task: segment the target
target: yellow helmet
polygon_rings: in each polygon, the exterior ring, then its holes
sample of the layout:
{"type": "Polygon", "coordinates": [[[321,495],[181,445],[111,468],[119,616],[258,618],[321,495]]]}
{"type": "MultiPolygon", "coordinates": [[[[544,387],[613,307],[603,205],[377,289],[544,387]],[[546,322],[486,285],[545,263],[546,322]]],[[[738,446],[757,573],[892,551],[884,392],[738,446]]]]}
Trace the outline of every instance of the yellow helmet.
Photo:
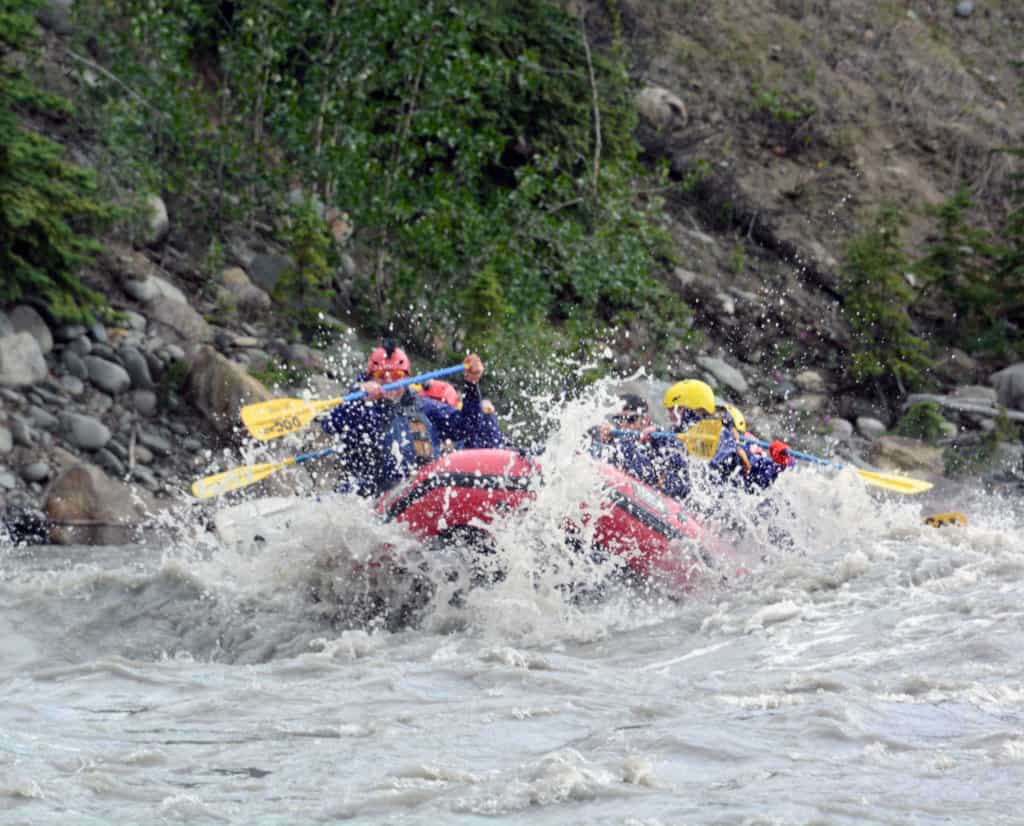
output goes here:
{"type": "Polygon", "coordinates": [[[745,417],[741,411],[733,405],[724,403],[723,408],[732,420],[733,425],[741,434],[746,432],[747,428],[745,417]]]}
{"type": "Polygon", "coordinates": [[[703,410],[714,415],[715,409],[715,398],[712,389],[704,381],[689,379],[674,384],[667,389],[663,397],[663,404],[666,409],[678,407],[703,410]]]}

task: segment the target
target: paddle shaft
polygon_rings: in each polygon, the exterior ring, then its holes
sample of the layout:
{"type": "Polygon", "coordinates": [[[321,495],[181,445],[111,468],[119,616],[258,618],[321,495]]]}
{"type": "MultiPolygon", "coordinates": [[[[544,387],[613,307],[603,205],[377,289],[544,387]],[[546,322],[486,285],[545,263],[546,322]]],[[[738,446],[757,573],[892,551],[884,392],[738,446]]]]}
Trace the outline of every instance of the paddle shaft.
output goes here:
{"type": "MultiPolygon", "coordinates": [[[[785,452],[796,458],[840,469],[844,467],[844,465],[801,452],[790,449],[785,452]]],[[[654,431],[648,434],[650,438],[658,438],[665,439],[678,438],[678,434],[671,431],[654,431]]],[[[753,444],[767,449],[771,448],[771,443],[745,436],[741,438],[744,444],[753,444]]],[[[638,431],[618,429],[612,429],[612,434],[618,436],[633,434],[639,435],[638,431]]]]}
{"type": "MultiPolygon", "coordinates": [[[[855,468],[857,474],[869,484],[889,490],[910,495],[925,492],[933,487],[932,483],[917,479],[855,468]]],[[[795,458],[837,469],[843,469],[846,465],[794,450],[788,449],[785,454],[795,458]]],[[[744,445],[752,444],[770,450],[770,443],[744,435],[741,440],[744,445]]],[[[670,431],[653,431],[649,436],[661,438],[680,437],[670,431]]],[[[621,435],[635,433],[635,431],[613,430],[612,434],[621,435]]],[[[689,451],[691,446],[687,445],[689,451]]]]}
{"type": "MultiPolygon", "coordinates": [[[[367,397],[367,392],[359,390],[338,398],[327,400],[273,399],[244,406],[240,412],[241,418],[249,433],[255,438],[266,441],[278,438],[306,427],[317,417],[342,404],[367,397]]],[[[386,392],[402,388],[411,384],[457,373],[465,369],[463,365],[456,365],[428,372],[382,385],[382,390],[386,392]]]]}
{"type": "Polygon", "coordinates": [[[300,464],[304,462],[316,459],[336,452],[335,448],[331,447],[312,452],[298,455],[294,457],[294,464],[300,464]]]}
{"type": "MultiPolygon", "coordinates": [[[[911,495],[924,492],[932,488],[933,483],[908,477],[880,472],[854,468],[857,475],[872,485],[905,494],[911,495]]],[[[842,469],[848,466],[842,463],[830,461],[812,455],[789,449],[786,454],[803,460],[837,469],[842,469]]],[[[771,444],[745,435],[742,439],[744,444],[753,444],[769,449],[771,444]]]]}
{"type": "MultiPolygon", "coordinates": [[[[831,467],[838,469],[842,469],[845,465],[798,451],[787,449],[786,454],[796,458],[831,467]]],[[[743,436],[742,440],[744,444],[753,444],[770,450],[771,443],[760,440],[747,436],[743,436]]]]}
{"type": "MultiPolygon", "coordinates": [[[[662,439],[666,440],[677,439],[681,434],[672,431],[656,430],[647,434],[649,439],[662,439]]],[[[630,430],[626,429],[612,429],[611,434],[615,436],[628,436],[632,435],[640,438],[641,431],[630,430]]]]}
{"type": "MultiPolygon", "coordinates": [[[[448,376],[465,371],[464,365],[460,364],[409,377],[395,382],[382,385],[381,390],[385,392],[405,387],[410,385],[448,376]]],[[[339,398],[338,403],[344,403],[361,399],[367,396],[366,391],[356,391],[339,398]]]]}

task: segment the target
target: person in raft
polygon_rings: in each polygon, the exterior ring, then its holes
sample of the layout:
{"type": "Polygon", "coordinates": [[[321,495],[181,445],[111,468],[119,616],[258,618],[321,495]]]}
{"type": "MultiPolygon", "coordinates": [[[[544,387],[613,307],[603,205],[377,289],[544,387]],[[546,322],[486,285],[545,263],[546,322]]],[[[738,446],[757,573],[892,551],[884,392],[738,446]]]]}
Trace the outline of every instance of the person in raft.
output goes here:
{"type": "Polygon", "coordinates": [[[592,455],[674,498],[686,498],[690,489],[687,457],[679,450],[665,449],[653,439],[645,438],[653,428],[647,403],[636,394],[621,395],[622,408],[610,417],[611,424],[604,424],[592,429],[592,455]]]}
{"type": "MultiPolygon", "coordinates": [[[[744,446],[735,426],[727,426],[722,428],[717,448],[708,463],[712,480],[741,486],[749,491],[755,488],[766,488],[773,484],[783,470],[796,462],[789,454],[790,446],[779,440],[772,442],[767,456],[750,453],[744,446]]],[[[717,416],[713,390],[703,381],[690,379],[676,383],[667,389],[662,400],[675,433],[683,433],[699,422],[717,416]]],[[[662,441],[659,445],[660,449],[680,450],[675,443],[662,441]]]]}
{"type": "Polygon", "coordinates": [[[464,384],[461,408],[404,387],[384,392],[382,386],[411,376],[411,363],[405,352],[389,341],[371,351],[364,380],[352,387],[352,391],[366,392],[366,399],[335,407],[319,420],[323,431],[333,436],[343,472],[336,486],[338,491],[352,491],[362,496],[375,497],[391,488],[418,468],[440,458],[444,441],[469,448],[499,447],[505,442],[495,419],[486,415],[481,406],[479,383],[485,369],[478,355],[472,354],[465,359],[464,384]]]}
{"type": "MultiPolygon", "coordinates": [[[[683,444],[650,427],[638,433],[611,430],[605,427],[600,430],[599,440],[608,446],[601,451],[601,457],[625,472],[675,498],[684,499],[690,492],[690,458],[683,444]]],[[[717,444],[707,465],[712,483],[738,485],[749,491],[770,486],[784,469],[794,463],[786,443],[779,441],[773,442],[768,456],[749,454],[732,427],[723,427],[717,444]]],[[[684,433],[697,423],[717,416],[713,390],[705,382],[690,379],[675,383],[667,389],[663,397],[663,403],[675,433],[684,433]]]]}

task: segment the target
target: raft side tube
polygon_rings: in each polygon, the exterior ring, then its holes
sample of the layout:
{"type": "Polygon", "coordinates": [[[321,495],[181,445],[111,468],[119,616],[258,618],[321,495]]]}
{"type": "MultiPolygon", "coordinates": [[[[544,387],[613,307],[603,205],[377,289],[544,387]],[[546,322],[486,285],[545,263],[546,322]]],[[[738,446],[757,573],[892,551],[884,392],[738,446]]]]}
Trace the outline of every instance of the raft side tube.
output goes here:
{"type": "Polygon", "coordinates": [[[534,496],[532,489],[540,470],[537,465],[515,451],[499,449],[477,449],[453,452],[424,467],[410,480],[384,496],[378,503],[376,509],[387,521],[397,521],[407,525],[412,532],[421,537],[432,537],[451,529],[491,522],[499,514],[517,507],[534,496]]]}

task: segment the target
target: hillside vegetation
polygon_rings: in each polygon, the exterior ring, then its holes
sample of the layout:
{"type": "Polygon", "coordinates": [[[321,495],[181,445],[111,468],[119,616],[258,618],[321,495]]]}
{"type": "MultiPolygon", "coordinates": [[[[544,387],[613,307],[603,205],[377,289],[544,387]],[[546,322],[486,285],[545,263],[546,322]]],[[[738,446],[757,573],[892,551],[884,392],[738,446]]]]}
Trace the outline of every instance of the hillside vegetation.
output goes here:
{"type": "Polygon", "coordinates": [[[78,0],[70,44],[50,38],[43,54],[35,43],[33,0],[4,0],[1,188],[9,194],[0,221],[10,258],[0,301],[36,291],[63,318],[89,311],[91,274],[79,266],[119,208],[121,236],[138,238],[139,205],[150,192],[164,196],[175,219],[173,241],[193,255],[195,289],[210,288],[237,238],[258,238],[289,253],[293,266],[277,286],[281,325],[311,334],[323,329],[324,309],[372,333],[391,329],[438,359],[471,347],[527,362],[551,353],[586,354],[611,343],[633,363],[676,371],[697,348],[719,349],[763,369],[817,363],[855,386],[870,381],[899,392],[929,384],[932,359],[943,346],[958,346],[997,365],[1019,357],[1024,310],[1021,69],[1024,14],[1014,3],[986,3],[959,17],[952,4],[742,0],[738,3],[508,0],[367,2],[78,0]],[[66,69],[76,112],[37,91],[31,58],[42,56],[66,69]],[[647,86],[668,91],[682,104],[671,118],[637,117],[636,94],[647,86]],[[57,155],[47,133],[75,146],[86,173],[57,155]]]}
{"type": "MultiPolygon", "coordinates": [[[[635,76],[674,91],[687,102],[688,120],[672,130],[648,131],[643,138],[651,157],[668,158],[676,178],[691,184],[689,196],[670,199],[678,248],[696,271],[718,270],[725,285],[746,289],[771,286],[760,294],[774,305],[785,296],[786,309],[777,315],[785,337],[820,365],[837,349],[853,351],[841,364],[853,380],[881,372],[909,379],[944,345],[954,344],[997,362],[1019,355],[1024,293],[1021,248],[1020,148],[1024,143],[1024,106],[1022,102],[1024,10],[1016,3],[751,1],[723,4],[675,1],[618,3],[636,57],[635,76]],[[712,247],[691,233],[695,222],[723,233],[727,239],[712,247]],[[791,265],[779,272],[779,258],[791,265]]],[[[740,357],[752,351],[750,329],[762,327],[756,309],[747,307],[742,322],[722,331],[740,357]]]]}

